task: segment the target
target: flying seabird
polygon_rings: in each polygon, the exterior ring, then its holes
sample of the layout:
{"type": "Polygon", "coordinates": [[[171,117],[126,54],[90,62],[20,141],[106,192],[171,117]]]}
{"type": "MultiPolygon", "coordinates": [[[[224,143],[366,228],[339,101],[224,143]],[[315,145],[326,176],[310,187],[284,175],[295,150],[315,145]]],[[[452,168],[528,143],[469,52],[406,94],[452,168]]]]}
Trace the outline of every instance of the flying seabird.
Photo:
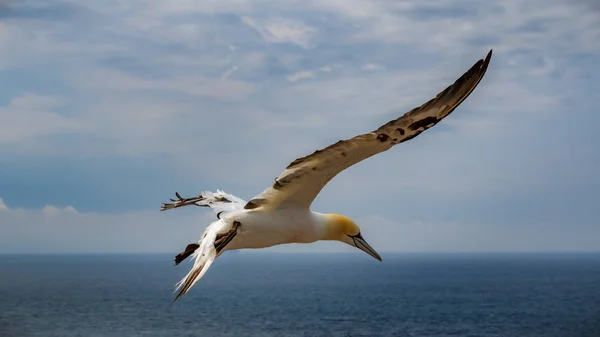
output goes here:
{"type": "Polygon", "coordinates": [[[339,241],[358,248],[380,261],[381,257],[365,240],[358,225],[349,217],[338,214],[327,214],[310,211],[310,206],[323,187],[340,172],[365,159],[412,139],[435,125],[455,110],[472,92],[486,73],[492,54],[491,49],[485,59],[480,59],[456,81],[428,102],[383,125],[374,131],[343,140],[291,162],[275,180],[274,184],[248,201],[244,200],[220,190],[216,192],[203,192],[193,198],[184,198],[178,193],[171,203],[164,203],[160,211],[191,205],[211,208],[218,218],[206,228],[198,242],[189,244],[175,259],[175,266],[191,255],[195,260],[193,267],[177,285],[178,293],[173,302],[189,291],[192,286],[204,275],[216,258],[228,250],[262,248],[291,243],[310,243],[321,240],[339,241]]]}

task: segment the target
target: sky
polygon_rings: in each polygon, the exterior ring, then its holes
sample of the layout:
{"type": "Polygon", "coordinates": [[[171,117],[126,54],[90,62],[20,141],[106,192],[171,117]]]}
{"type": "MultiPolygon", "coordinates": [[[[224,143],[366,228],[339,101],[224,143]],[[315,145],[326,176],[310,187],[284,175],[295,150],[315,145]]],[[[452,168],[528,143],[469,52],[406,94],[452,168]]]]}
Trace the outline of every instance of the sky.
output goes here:
{"type": "MultiPolygon", "coordinates": [[[[338,141],[372,130],[432,98],[493,48],[494,54],[486,76],[468,99],[448,118],[416,138],[351,167],[332,180],[313,203],[313,211],[347,214],[361,226],[363,235],[379,252],[551,251],[600,251],[600,196],[600,137],[595,127],[600,124],[600,8],[595,1],[531,0],[482,1],[472,0],[375,0],[206,1],[120,0],[2,0],[0,4],[0,253],[176,252],[198,239],[215,214],[195,206],[160,213],[159,206],[177,191],[187,197],[218,188],[247,200],[267,187],[292,160],[338,141]]],[[[354,251],[340,243],[327,242],[308,245],[290,245],[271,248],[276,251],[354,251]]]]}

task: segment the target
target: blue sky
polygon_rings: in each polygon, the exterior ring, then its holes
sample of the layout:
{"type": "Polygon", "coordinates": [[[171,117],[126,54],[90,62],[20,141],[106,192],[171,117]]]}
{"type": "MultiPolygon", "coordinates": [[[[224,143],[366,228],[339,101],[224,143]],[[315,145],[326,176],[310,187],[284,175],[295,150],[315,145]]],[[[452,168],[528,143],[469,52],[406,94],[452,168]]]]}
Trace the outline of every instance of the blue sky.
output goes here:
{"type": "MultiPolygon", "coordinates": [[[[600,8],[591,1],[509,0],[499,3],[470,0],[394,1],[167,1],[46,0],[1,2],[0,7],[0,207],[0,252],[175,252],[196,239],[215,215],[203,209],[191,208],[161,213],[158,207],[176,191],[186,195],[220,188],[246,199],[265,189],[290,161],[341,139],[371,130],[433,97],[493,48],[494,55],[486,77],[462,106],[441,124],[410,141],[348,169],[333,180],[312,205],[316,211],[348,214],[359,223],[367,240],[380,251],[541,251],[599,250],[600,137],[595,129],[600,122],[597,104],[600,99],[600,8]]],[[[340,244],[327,243],[278,247],[274,250],[326,251],[351,249],[340,244]]]]}

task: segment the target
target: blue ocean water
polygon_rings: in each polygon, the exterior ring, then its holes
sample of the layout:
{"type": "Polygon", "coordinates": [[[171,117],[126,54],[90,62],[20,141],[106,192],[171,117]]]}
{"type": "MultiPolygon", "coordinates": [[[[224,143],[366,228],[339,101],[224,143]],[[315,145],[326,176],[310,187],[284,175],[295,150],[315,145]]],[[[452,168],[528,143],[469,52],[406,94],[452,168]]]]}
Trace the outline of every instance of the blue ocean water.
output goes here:
{"type": "Polygon", "coordinates": [[[0,337],[51,336],[62,337],[215,336],[428,336],[585,337],[600,336],[600,254],[489,254],[485,255],[385,254],[383,264],[363,254],[240,253],[225,254],[190,292],[172,305],[174,285],[188,270],[192,264],[185,262],[174,268],[171,255],[37,256],[0,256],[0,337]]]}

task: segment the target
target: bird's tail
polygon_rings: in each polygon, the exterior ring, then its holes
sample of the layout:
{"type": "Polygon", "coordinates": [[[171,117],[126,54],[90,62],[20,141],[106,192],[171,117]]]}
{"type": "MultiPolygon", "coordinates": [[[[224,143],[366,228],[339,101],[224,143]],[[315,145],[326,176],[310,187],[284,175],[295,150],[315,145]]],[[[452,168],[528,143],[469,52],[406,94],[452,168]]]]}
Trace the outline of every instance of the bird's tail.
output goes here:
{"type": "Polygon", "coordinates": [[[174,302],[190,290],[190,289],[197,281],[201,279],[219,254],[222,253],[227,244],[234,238],[240,225],[237,221],[233,223],[233,228],[230,224],[220,220],[209,225],[203,234],[198,247],[191,256],[195,259],[194,265],[188,274],[182,280],[177,283],[175,291],[179,291],[176,297],[173,301],[174,302]]]}
{"type": "Polygon", "coordinates": [[[215,242],[217,235],[217,230],[211,230],[213,226],[209,226],[199,243],[199,248],[193,253],[192,257],[195,257],[195,261],[193,267],[183,279],[177,283],[175,291],[179,291],[176,297],[173,301],[174,302],[190,290],[193,285],[204,276],[204,275],[217,256],[217,251],[215,247],[215,242]]]}

